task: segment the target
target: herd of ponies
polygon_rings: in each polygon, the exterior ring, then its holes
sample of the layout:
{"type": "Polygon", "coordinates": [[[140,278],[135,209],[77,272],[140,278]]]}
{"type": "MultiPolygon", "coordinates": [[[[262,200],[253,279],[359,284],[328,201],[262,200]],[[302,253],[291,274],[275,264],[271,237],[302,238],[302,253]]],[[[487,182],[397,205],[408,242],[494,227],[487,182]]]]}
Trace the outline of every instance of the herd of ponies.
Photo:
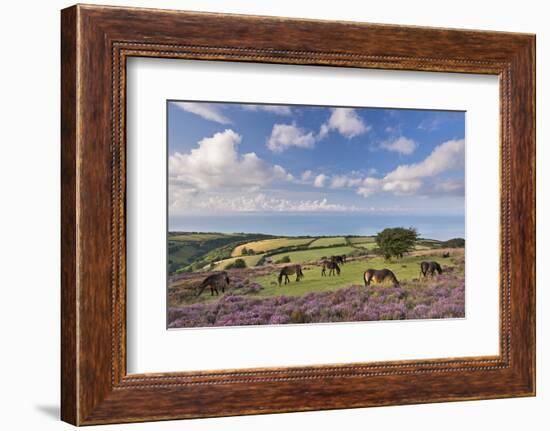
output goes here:
{"type": "MultiPolygon", "coordinates": [[[[224,293],[226,287],[229,287],[231,281],[227,271],[222,271],[210,275],[205,278],[197,288],[197,296],[201,295],[208,286],[211,291],[211,295],[219,295],[219,290],[224,293]]],[[[400,285],[398,279],[390,269],[384,268],[382,269],[367,269],[363,274],[363,281],[366,286],[370,286],[371,282],[378,283],[383,283],[390,280],[396,288],[400,285]]],[[[339,276],[346,261],[346,255],[336,255],[329,258],[323,258],[318,265],[321,267],[321,276],[339,276]]],[[[281,268],[278,277],[278,285],[291,283],[289,276],[296,275],[295,281],[298,282],[304,277],[301,264],[289,264],[281,268]]],[[[419,263],[421,277],[433,276],[443,272],[441,265],[435,261],[423,261],[419,263]]],[[[447,252],[443,257],[448,257],[447,252]]]]}

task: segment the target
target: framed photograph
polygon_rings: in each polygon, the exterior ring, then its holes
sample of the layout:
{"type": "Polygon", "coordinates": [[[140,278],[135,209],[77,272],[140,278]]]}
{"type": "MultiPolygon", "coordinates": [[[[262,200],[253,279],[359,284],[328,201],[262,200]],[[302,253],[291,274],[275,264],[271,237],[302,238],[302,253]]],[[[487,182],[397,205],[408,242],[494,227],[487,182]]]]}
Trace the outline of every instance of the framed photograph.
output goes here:
{"type": "Polygon", "coordinates": [[[528,396],[535,395],[535,35],[80,5],[62,10],[62,401],[62,420],[82,425],[528,396]]]}

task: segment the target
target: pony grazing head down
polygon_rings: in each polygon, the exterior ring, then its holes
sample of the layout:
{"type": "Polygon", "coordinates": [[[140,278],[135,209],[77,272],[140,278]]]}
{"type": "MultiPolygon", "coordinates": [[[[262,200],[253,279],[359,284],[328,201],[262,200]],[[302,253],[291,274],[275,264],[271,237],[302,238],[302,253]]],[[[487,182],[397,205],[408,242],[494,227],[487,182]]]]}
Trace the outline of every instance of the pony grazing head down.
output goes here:
{"type": "Polygon", "coordinates": [[[229,276],[226,271],[222,271],[210,275],[204,279],[202,283],[198,287],[197,296],[200,296],[204,290],[208,287],[210,287],[212,297],[214,294],[219,295],[219,288],[224,294],[225,288],[229,286],[230,282],[229,276]]]}
{"type": "Polygon", "coordinates": [[[400,284],[394,273],[390,270],[386,268],[378,270],[372,269],[368,269],[363,275],[365,286],[370,286],[370,284],[373,280],[376,283],[381,283],[387,280],[393,281],[394,286],[399,287],[400,284]]]}
{"type": "Polygon", "coordinates": [[[280,272],[278,277],[278,281],[279,287],[284,279],[284,284],[290,283],[289,275],[296,274],[296,282],[300,281],[300,279],[304,277],[301,266],[301,265],[297,264],[293,265],[288,265],[283,267],[280,272]]]}
{"type": "Polygon", "coordinates": [[[439,263],[434,261],[422,261],[420,264],[420,273],[422,277],[427,277],[425,276],[429,275],[433,276],[436,272],[441,275],[443,271],[439,263]]]}

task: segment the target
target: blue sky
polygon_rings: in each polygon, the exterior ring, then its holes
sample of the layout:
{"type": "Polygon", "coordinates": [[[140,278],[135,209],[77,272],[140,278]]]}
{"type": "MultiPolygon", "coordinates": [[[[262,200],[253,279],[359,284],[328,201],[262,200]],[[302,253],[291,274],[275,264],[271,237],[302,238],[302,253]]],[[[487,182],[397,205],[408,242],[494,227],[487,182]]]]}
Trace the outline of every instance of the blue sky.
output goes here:
{"type": "Polygon", "coordinates": [[[169,217],[201,214],[276,213],[310,212],[339,213],[351,211],[378,214],[390,213],[424,215],[464,215],[464,148],[465,112],[366,108],[320,107],[289,105],[263,105],[168,101],[169,198],[169,217]]]}

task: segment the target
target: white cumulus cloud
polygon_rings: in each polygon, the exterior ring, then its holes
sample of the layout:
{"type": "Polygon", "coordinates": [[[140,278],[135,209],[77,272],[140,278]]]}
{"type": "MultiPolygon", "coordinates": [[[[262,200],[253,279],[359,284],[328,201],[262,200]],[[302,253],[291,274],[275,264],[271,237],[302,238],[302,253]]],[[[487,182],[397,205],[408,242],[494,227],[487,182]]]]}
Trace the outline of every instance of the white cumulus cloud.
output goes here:
{"type": "Polygon", "coordinates": [[[356,190],[360,196],[367,197],[380,192],[388,192],[398,195],[416,194],[433,195],[459,195],[464,193],[464,180],[457,180],[437,181],[437,176],[448,171],[456,171],[464,168],[464,140],[449,140],[436,147],[428,157],[417,163],[399,166],[382,178],[368,177],[364,179],[362,185],[356,190]],[[425,179],[429,180],[426,185],[425,179]]]}
{"type": "Polygon", "coordinates": [[[243,109],[249,111],[263,111],[275,114],[284,116],[288,116],[292,115],[292,110],[289,106],[281,105],[250,105],[246,104],[242,105],[243,109]]]}
{"type": "Polygon", "coordinates": [[[255,195],[225,196],[215,195],[193,203],[193,209],[196,211],[251,212],[302,212],[325,211],[352,211],[358,208],[334,203],[330,203],[326,198],[314,199],[290,199],[268,196],[262,192],[255,195]]]}
{"type": "Polygon", "coordinates": [[[187,112],[189,112],[199,116],[207,120],[213,121],[222,124],[230,124],[231,120],[224,115],[223,115],[221,111],[216,105],[202,102],[194,103],[196,102],[173,102],[177,107],[187,112]]]}
{"type": "Polygon", "coordinates": [[[253,187],[262,186],[276,179],[285,180],[291,178],[284,168],[278,165],[270,165],[259,158],[254,152],[239,154],[237,148],[243,138],[231,129],[226,130],[205,138],[198,142],[198,146],[187,153],[176,152],[169,157],[169,171],[171,184],[189,189],[205,190],[222,187],[253,187]]]}
{"type": "Polygon", "coordinates": [[[319,132],[318,139],[324,138],[331,130],[335,130],[347,138],[351,138],[367,132],[372,128],[370,126],[366,125],[353,108],[334,108],[328,121],[322,124],[319,132]]]}
{"type": "Polygon", "coordinates": [[[320,174],[316,176],[313,182],[313,184],[314,186],[319,188],[324,187],[324,186],[326,182],[329,178],[327,175],[323,174],[320,174]]]}
{"type": "Polygon", "coordinates": [[[408,155],[412,154],[416,150],[417,144],[411,139],[407,138],[403,136],[401,136],[396,139],[383,142],[380,147],[389,151],[396,152],[401,154],[408,155]]]}
{"type": "Polygon", "coordinates": [[[341,188],[347,188],[356,187],[361,185],[363,180],[355,174],[350,175],[333,175],[330,180],[330,188],[338,189],[341,188]]]}
{"type": "Polygon", "coordinates": [[[305,182],[309,181],[312,177],[313,179],[313,173],[311,170],[307,170],[303,172],[301,176],[301,180],[305,182]]]}
{"type": "Polygon", "coordinates": [[[313,148],[315,144],[315,138],[312,132],[307,132],[293,124],[274,124],[270,137],[268,138],[267,145],[270,150],[276,153],[280,153],[291,147],[308,148],[313,148]]]}
{"type": "Polygon", "coordinates": [[[449,170],[455,170],[464,168],[465,151],[464,150],[464,139],[460,140],[451,140],[441,144],[434,149],[431,154],[422,161],[418,163],[406,165],[401,165],[391,172],[385,177],[388,181],[399,180],[408,180],[434,176],[449,170]]]}

